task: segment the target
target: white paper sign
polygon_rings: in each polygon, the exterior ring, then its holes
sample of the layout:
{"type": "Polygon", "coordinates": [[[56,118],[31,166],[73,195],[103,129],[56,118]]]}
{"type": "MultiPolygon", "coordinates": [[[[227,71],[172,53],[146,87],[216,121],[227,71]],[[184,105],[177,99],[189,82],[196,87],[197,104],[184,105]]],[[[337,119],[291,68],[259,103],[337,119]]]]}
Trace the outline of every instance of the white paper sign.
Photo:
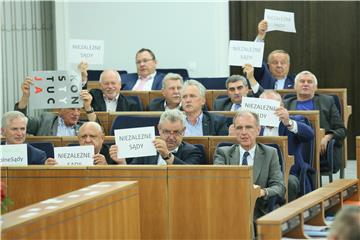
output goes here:
{"type": "Polygon", "coordinates": [[[153,156],[157,154],[154,146],[152,142],[155,138],[155,127],[142,127],[140,128],[122,129],[118,129],[114,131],[115,135],[115,141],[118,148],[118,158],[142,157],[143,156],[153,156]]]}
{"type": "Polygon", "coordinates": [[[81,83],[80,75],[74,73],[70,74],[66,71],[36,71],[30,74],[33,78],[33,85],[30,86],[30,102],[29,106],[33,109],[42,109],[65,108],[81,108],[83,105],[83,101],[80,99],[81,83]]]}
{"type": "Polygon", "coordinates": [[[57,162],[59,166],[90,166],[94,165],[94,161],[93,157],[94,153],[94,146],[92,145],[87,145],[85,146],[79,146],[59,147],[55,147],[54,150],[54,157],[57,162]]]}
{"type": "Polygon", "coordinates": [[[280,122],[279,118],[275,114],[275,110],[280,107],[280,102],[276,100],[266,99],[262,99],[250,97],[243,97],[242,99],[241,110],[246,110],[255,113],[259,116],[260,124],[261,126],[265,126],[278,127],[280,122]]]}
{"type": "Polygon", "coordinates": [[[84,61],[90,64],[104,65],[103,64],[104,56],[104,41],[102,40],[92,40],[76,39],[72,39],[68,42],[70,42],[69,57],[69,62],[71,63],[78,64],[82,61],[84,61]]]}
{"type": "Polygon", "coordinates": [[[277,31],[291,32],[296,33],[295,25],[294,14],[293,12],[289,12],[279,11],[275,10],[265,9],[264,16],[264,21],[265,19],[268,23],[268,27],[267,32],[272,31],[279,30],[277,31]]]}
{"type": "Polygon", "coordinates": [[[254,67],[260,67],[262,66],[264,47],[264,42],[242,41],[237,41],[231,40],[229,46],[229,65],[234,66],[242,66],[246,64],[250,64],[254,67]]]}
{"type": "Polygon", "coordinates": [[[7,145],[0,145],[0,165],[3,166],[24,166],[28,165],[27,146],[27,144],[11,144],[7,145]]]}

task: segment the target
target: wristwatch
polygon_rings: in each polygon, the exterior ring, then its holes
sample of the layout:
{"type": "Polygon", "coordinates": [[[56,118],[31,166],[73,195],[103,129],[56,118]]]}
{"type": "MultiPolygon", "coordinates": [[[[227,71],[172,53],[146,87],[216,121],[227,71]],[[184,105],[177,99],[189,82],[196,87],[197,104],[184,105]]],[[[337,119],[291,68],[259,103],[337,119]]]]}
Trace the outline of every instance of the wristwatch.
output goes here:
{"type": "Polygon", "coordinates": [[[166,156],[162,158],[165,160],[167,160],[171,158],[172,154],[170,151],[169,154],[166,156]]]}
{"type": "Polygon", "coordinates": [[[287,124],[286,127],[291,129],[293,127],[294,123],[292,119],[290,119],[289,122],[288,126],[287,124]]]}
{"type": "Polygon", "coordinates": [[[86,114],[90,114],[94,112],[94,109],[92,108],[88,111],[86,111],[86,114]]]}

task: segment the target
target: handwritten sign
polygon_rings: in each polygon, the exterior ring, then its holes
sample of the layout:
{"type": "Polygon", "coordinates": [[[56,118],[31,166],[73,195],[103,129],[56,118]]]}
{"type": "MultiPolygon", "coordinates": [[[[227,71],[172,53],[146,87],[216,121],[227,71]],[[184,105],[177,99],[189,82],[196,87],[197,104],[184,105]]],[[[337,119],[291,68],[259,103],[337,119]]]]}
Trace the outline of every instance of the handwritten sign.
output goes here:
{"type": "Polygon", "coordinates": [[[128,158],[133,157],[150,156],[157,155],[156,150],[152,142],[155,138],[155,131],[154,127],[140,127],[142,128],[120,129],[114,131],[115,135],[115,141],[118,148],[118,158],[128,158]]]}
{"type": "Polygon", "coordinates": [[[82,100],[80,99],[81,83],[80,75],[70,74],[66,71],[36,71],[30,74],[33,78],[33,84],[30,88],[30,105],[32,109],[42,109],[65,108],[81,108],[83,104],[82,100]]]}
{"type": "Polygon", "coordinates": [[[11,144],[7,145],[0,145],[0,165],[3,166],[24,166],[28,165],[27,146],[27,144],[11,144]]]}
{"type": "Polygon", "coordinates": [[[244,41],[235,41],[231,40],[229,46],[229,65],[234,66],[242,66],[246,64],[250,64],[254,67],[260,67],[262,66],[264,47],[264,43],[262,42],[244,41]]]}
{"type": "Polygon", "coordinates": [[[280,122],[279,118],[275,115],[275,110],[280,106],[280,102],[276,100],[267,99],[263,99],[248,97],[243,97],[242,100],[241,110],[246,110],[255,113],[259,116],[260,124],[261,126],[265,126],[278,127],[280,122]]]}
{"type": "Polygon", "coordinates": [[[272,31],[279,30],[277,31],[291,32],[296,33],[295,25],[294,14],[293,12],[289,12],[279,11],[275,10],[265,9],[264,15],[264,19],[268,22],[268,27],[267,32],[272,31]]]}
{"type": "Polygon", "coordinates": [[[92,145],[88,145],[84,146],[79,146],[59,147],[55,147],[54,150],[54,157],[58,164],[58,165],[63,166],[90,166],[94,165],[94,161],[93,157],[94,153],[94,146],[92,145]]]}
{"type": "Polygon", "coordinates": [[[70,42],[69,58],[69,62],[77,64],[83,61],[88,62],[86,63],[93,64],[102,65],[104,60],[104,41],[100,40],[91,40],[75,39],[71,39],[70,42]]]}

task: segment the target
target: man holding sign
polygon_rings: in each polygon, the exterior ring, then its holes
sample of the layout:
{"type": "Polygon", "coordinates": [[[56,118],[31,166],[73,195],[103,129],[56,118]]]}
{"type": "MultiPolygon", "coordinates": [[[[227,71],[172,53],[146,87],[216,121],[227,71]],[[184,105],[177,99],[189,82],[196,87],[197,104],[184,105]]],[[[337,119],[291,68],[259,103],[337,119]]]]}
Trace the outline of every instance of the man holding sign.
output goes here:
{"type": "MultiPolygon", "coordinates": [[[[23,113],[16,111],[11,111],[4,114],[2,118],[1,128],[1,132],[5,139],[4,145],[17,145],[24,144],[26,136],[26,127],[28,119],[23,113]]],[[[45,164],[46,158],[46,154],[45,152],[34,147],[29,144],[26,144],[26,151],[25,155],[27,155],[27,162],[24,163],[24,165],[40,164],[45,164]]],[[[18,156],[14,159],[22,160],[26,156],[18,156]]]]}
{"type": "MultiPolygon", "coordinates": [[[[157,153],[155,156],[140,157],[129,160],[130,164],[151,164],[155,165],[188,164],[200,164],[202,161],[202,155],[199,149],[195,146],[190,144],[183,141],[182,142],[183,138],[185,129],[185,117],[182,112],[176,109],[171,110],[167,110],[161,114],[160,119],[158,126],[160,137],[153,140],[153,144],[156,149],[157,153]]],[[[110,150],[110,154],[114,160],[117,158],[118,150],[117,146],[113,145],[110,150]]]]}
{"type": "MultiPolygon", "coordinates": [[[[79,129],[82,123],[79,122],[80,114],[80,108],[65,108],[59,110],[58,114],[53,113],[45,112],[39,117],[30,117],[28,122],[27,129],[27,133],[32,134],[36,136],[76,136],[79,129]]],[[[34,81],[32,77],[26,77],[22,86],[22,90],[23,94],[19,102],[15,105],[15,109],[22,112],[26,115],[27,107],[29,102],[30,92],[30,87],[34,81]]],[[[85,90],[80,91],[80,97],[83,101],[83,105],[87,115],[89,121],[96,121],[97,117],[91,106],[92,96],[85,90]]]]}

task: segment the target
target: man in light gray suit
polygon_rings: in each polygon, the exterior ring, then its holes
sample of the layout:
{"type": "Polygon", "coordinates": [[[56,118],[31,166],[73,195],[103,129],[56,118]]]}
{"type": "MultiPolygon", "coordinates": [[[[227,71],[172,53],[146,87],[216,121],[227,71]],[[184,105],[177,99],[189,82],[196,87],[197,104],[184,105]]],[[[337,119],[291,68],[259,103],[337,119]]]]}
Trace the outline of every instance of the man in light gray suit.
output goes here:
{"type": "Polygon", "coordinates": [[[276,149],[256,142],[256,138],[260,132],[260,125],[258,116],[253,113],[245,111],[238,111],[235,115],[233,121],[236,137],[239,144],[235,144],[231,146],[226,146],[217,148],[214,159],[214,164],[221,165],[253,165],[253,181],[255,185],[260,186],[261,190],[260,198],[257,199],[254,211],[254,222],[258,218],[268,213],[268,198],[277,196],[284,199],[286,189],[284,184],[283,175],[281,171],[278,157],[276,149]]]}

